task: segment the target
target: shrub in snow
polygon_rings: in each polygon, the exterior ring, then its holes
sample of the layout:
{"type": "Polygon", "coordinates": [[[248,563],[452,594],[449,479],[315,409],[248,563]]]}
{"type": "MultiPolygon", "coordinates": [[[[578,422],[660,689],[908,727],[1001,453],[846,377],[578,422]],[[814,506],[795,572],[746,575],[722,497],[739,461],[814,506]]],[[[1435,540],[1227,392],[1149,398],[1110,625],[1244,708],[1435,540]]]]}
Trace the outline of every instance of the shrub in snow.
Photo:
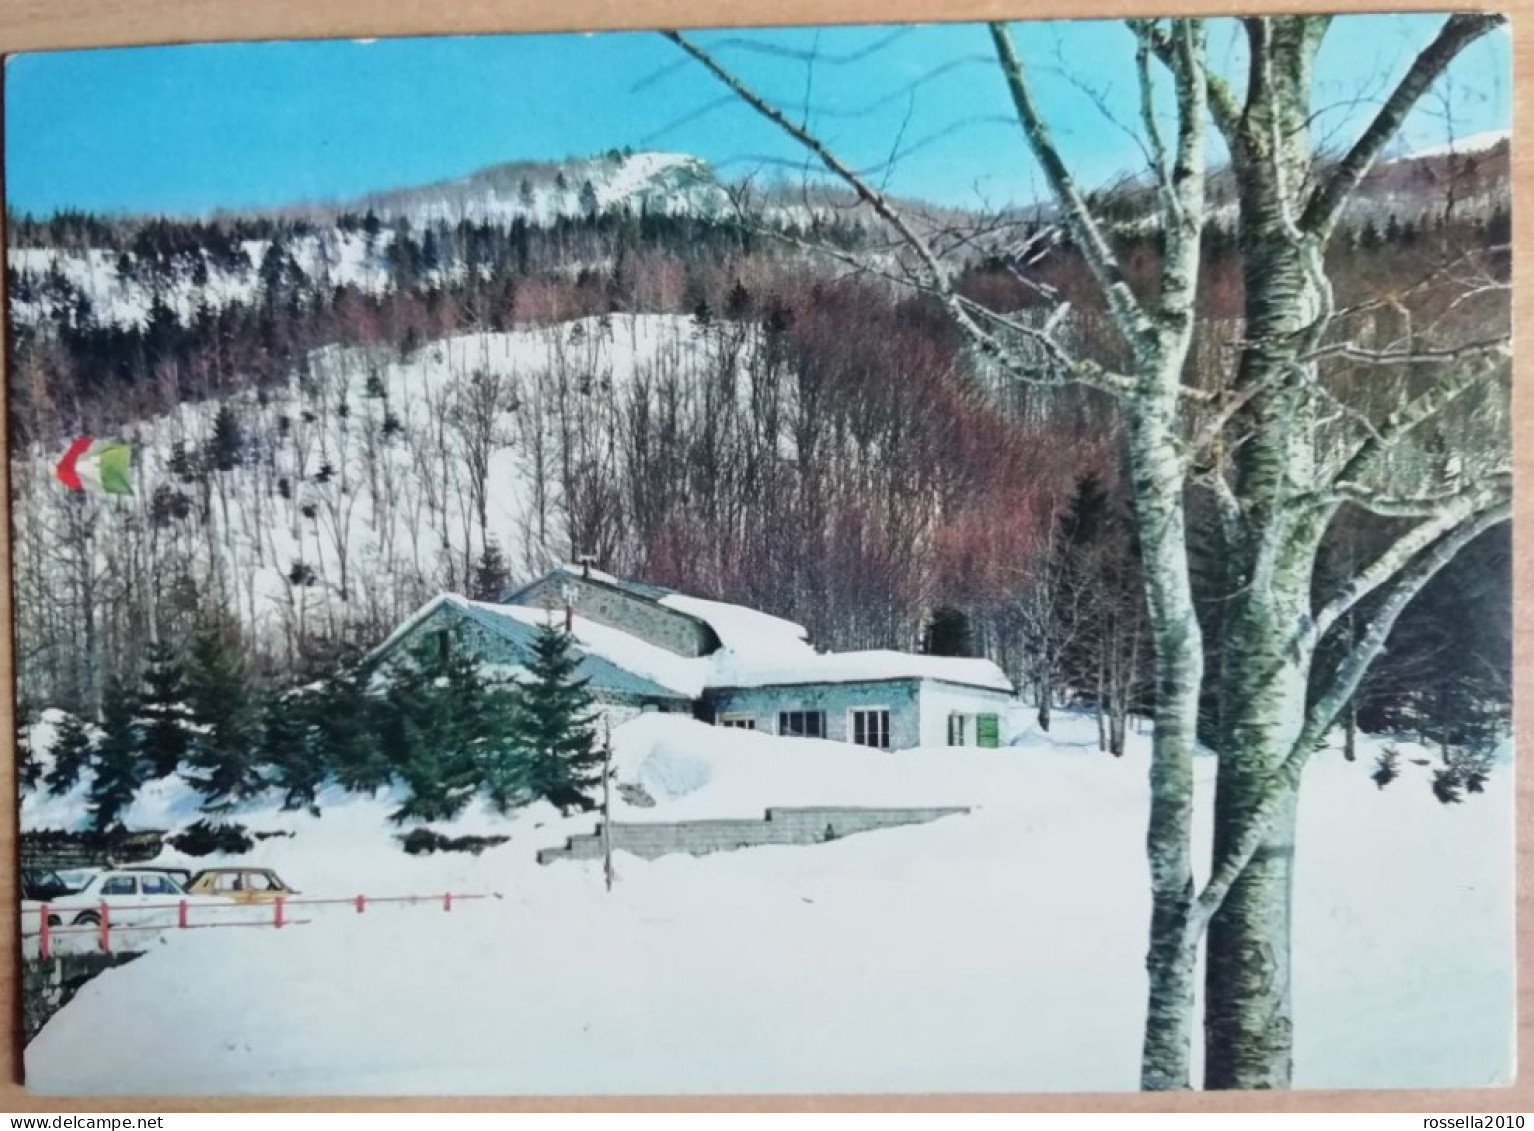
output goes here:
{"type": "Polygon", "coordinates": [[[217,852],[235,854],[247,852],[256,844],[243,825],[215,823],[200,820],[181,832],[167,839],[167,843],[181,853],[191,856],[204,856],[217,852]]]}
{"type": "Polygon", "coordinates": [[[509,841],[510,837],[505,835],[449,837],[425,827],[413,830],[407,834],[397,834],[406,853],[413,855],[430,854],[436,852],[467,852],[477,856],[487,848],[494,847],[509,841]]]}

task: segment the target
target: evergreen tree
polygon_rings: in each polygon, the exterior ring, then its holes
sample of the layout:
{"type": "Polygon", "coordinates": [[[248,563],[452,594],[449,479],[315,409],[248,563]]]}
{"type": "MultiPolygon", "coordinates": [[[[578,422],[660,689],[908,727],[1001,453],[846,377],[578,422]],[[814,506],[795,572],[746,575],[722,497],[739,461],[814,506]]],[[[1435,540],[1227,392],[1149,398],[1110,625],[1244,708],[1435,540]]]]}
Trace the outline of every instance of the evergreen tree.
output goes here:
{"type": "Polygon", "coordinates": [[[223,472],[229,471],[242,462],[243,437],[238,421],[231,406],[224,404],[219,407],[214,421],[213,434],[209,441],[208,452],[209,461],[214,469],[223,472]]]}
{"type": "Polygon", "coordinates": [[[750,315],[752,307],[751,295],[740,280],[736,280],[726,299],[724,310],[725,316],[729,320],[738,322],[746,320],[750,315]]]}
{"type": "Polygon", "coordinates": [[[324,759],[341,787],[354,792],[370,793],[388,783],[391,768],[380,746],[378,731],[382,707],[367,694],[366,680],[353,665],[342,665],[322,680],[314,702],[318,742],[324,759]]]}
{"type": "Polygon", "coordinates": [[[298,687],[272,688],[264,698],[262,705],[261,735],[263,759],[272,772],[274,785],[283,792],[282,809],[287,810],[308,809],[318,815],[315,803],[318,790],[329,774],[318,725],[317,705],[318,695],[310,686],[298,687]]]}
{"type": "Polygon", "coordinates": [[[43,779],[48,791],[56,795],[64,795],[74,787],[93,756],[95,745],[82,720],[73,713],[64,713],[55,733],[51,750],[53,764],[43,779]]]}
{"type": "Polygon", "coordinates": [[[411,794],[391,817],[394,821],[451,819],[461,811],[481,784],[481,750],[493,720],[488,717],[484,684],[477,661],[454,632],[431,633],[393,669],[379,736],[384,755],[411,794]]]}
{"type": "Polygon", "coordinates": [[[108,690],[103,703],[103,735],[92,760],[93,779],[88,794],[92,829],[104,831],[120,825],[122,812],[131,804],[143,779],[137,697],[128,687],[115,683],[108,690]]]}
{"type": "Polygon", "coordinates": [[[187,775],[212,808],[223,807],[264,788],[259,769],[259,712],[238,628],[221,612],[197,631],[193,641],[187,687],[189,705],[197,733],[187,760],[193,772],[187,775]]]}
{"type": "Polygon", "coordinates": [[[538,627],[531,662],[526,665],[526,678],[519,686],[510,737],[522,760],[529,794],[549,801],[567,813],[575,807],[587,812],[596,806],[591,792],[599,785],[601,757],[594,740],[596,714],[585,680],[574,677],[580,659],[570,649],[570,637],[561,629],[545,622],[538,627]]]}
{"type": "Polygon", "coordinates": [[[509,568],[496,542],[492,539],[487,542],[483,553],[475,566],[471,594],[476,601],[498,602],[509,586],[510,580],[509,568]]]}
{"type": "Polygon", "coordinates": [[[600,209],[599,200],[594,185],[590,180],[585,180],[582,185],[579,196],[581,209],[588,219],[595,219],[600,209]]]}
{"type": "Polygon", "coordinates": [[[941,607],[933,610],[928,619],[923,638],[923,652],[933,655],[966,657],[974,654],[968,617],[962,610],[951,607],[941,607]]]}
{"type": "Polygon", "coordinates": [[[36,720],[31,704],[23,698],[17,702],[17,710],[15,727],[18,782],[23,790],[34,790],[41,781],[43,769],[32,742],[32,728],[36,720]]]}
{"type": "Polygon", "coordinates": [[[184,669],[168,646],[157,641],[149,649],[140,717],[142,725],[142,751],[148,773],[154,777],[164,777],[175,772],[191,748],[190,712],[187,705],[184,669]]]}

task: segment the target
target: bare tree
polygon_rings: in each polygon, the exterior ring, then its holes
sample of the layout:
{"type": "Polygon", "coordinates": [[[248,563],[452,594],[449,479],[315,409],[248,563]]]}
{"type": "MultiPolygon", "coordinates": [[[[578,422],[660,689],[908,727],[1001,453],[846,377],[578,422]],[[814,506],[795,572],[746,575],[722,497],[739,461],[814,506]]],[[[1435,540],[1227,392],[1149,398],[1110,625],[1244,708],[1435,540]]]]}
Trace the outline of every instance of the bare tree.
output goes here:
{"type": "Polygon", "coordinates": [[[981,355],[1014,380],[1048,388],[1085,385],[1113,399],[1122,415],[1152,643],[1155,698],[1148,850],[1152,890],[1142,1087],[1155,1090],[1190,1086],[1196,948],[1208,929],[1205,1085],[1212,1087],[1286,1087],[1292,1064],[1289,951],[1295,804],[1302,769],[1353,693],[1410,598],[1469,540],[1508,517],[1510,477],[1503,388],[1509,351],[1505,325],[1483,340],[1407,340],[1383,349],[1360,344],[1336,315],[1324,254],[1341,212],[1414,105],[1468,44],[1503,22],[1497,16],[1461,15],[1448,18],[1340,161],[1322,162],[1310,140],[1313,59],[1330,21],[1322,16],[1242,20],[1251,60],[1241,96],[1207,58],[1205,25],[1199,20],[1131,20],[1144,135],[1161,246],[1153,277],[1137,288],[1116,251],[1112,228],[1090,202],[1057,147],[1006,24],[991,24],[990,37],[1025,140],[1044,174],[1055,208],[1115,327],[1126,365],[1110,366],[1077,348],[1065,332],[1073,313],[1061,302],[1042,320],[1003,315],[963,295],[933,238],[884,192],[692,40],[675,31],[665,35],[844,182],[903,246],[906,279],[938,298],[981,355]],[[1192,871],[1193,755],[1204,670],[1203,635],[1192,594],[1186,497],[1194,487],[1209,492],[1220,510],[1238,587],[1223,618],[1215,863],[1210,881],[1197,892],[1192,871]],[[1212,121],[1230,149],[1241,220],[1245,310],[1234,372],[1186,384],[1206,219],[1206,127],[1212,121]],[[1314,601],[1309,582],[1323,537],[1347,505],[1417,520],[1394,544],[1332,593],[1314,601]],[[1412,376],[1384,418],[1338,409],[1324,370],[1339,355],[1412,376]],[[1308,690],[1316,647],[1361,600],[1382,593],[1352,649],[1321,690],[1308,690]],[[1480,444],[1435,467],[1417,450],[1458,409],[1480,444]],[[1164,74],[1174,88],[1173,126],[1166,137],[1154,85],[1164,74]]]}

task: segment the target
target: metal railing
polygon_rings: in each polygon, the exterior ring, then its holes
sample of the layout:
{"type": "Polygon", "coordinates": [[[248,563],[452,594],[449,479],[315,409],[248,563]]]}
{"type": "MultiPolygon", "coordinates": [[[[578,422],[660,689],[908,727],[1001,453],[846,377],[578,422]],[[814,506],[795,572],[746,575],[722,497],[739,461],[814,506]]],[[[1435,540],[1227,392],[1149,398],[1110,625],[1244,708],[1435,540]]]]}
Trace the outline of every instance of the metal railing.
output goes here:
{"type": "Polygon", "coordinates": [[[111,902],[105,900],[89,908],[71,907],[67,911],[78,919],[74,924],[52,923],[56,911],[48,902],[22,910],[22,937],[24,948],[30,939],[37,939],[39,957],[45,959],[55,956],[58,940],[92,934],[101,953],[112,953],[113,935],[131,932],[162,931],[232,927],[268,927],[277,929],[308,924],[314,920],[292,918],[289,911],[296,907],[348,906],[361,915],[371,906],[392,904],[414,906],[425,904],[440,906],[444,912],[451,912],[455,904],[500,897],[500,893],[455,893],[450,891],[439,894],[416,894],[397,896],[371,896],[364,894],[341,898],[308,898],[280,896],[271,900],[207,902],[186,899],[156,904],[117,905],[117,916],[132,914],[135,919],[143,912],[175,911],[175,923],[116,922],[111,902]],[[192,922],[193,913],[262,912],[258,917],[235,920],[192,922]],[[38,919],[37,930],[26,930],[27,918],[35,914],[38,919]],[[95,922],[80,923],[79,917],[94,914],[95,922]]]}

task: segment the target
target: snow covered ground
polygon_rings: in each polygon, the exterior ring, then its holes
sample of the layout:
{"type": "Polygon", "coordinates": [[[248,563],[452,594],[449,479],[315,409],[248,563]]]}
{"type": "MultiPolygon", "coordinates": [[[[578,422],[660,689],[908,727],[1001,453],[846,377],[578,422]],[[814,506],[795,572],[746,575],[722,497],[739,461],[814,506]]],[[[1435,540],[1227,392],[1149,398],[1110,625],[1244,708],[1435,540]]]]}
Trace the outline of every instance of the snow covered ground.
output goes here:
{"type": "MultiPolygon", "coordinates": [[[[806,847],[760,848],[699,858],[619,859],[617,889],[604,893],[596,864],[535,865],[534,850],[594,824],[535,809],[508,820],[475,810],[444,832],[509,832],[511,842],[480,855],[407,857],[389,839],[389,799],[327,797],[323,817],[255,810],[240,816],[253,828],[292,828],[295,838],[266,840],[244,859],[276,868],[307,895],[429,890],[498,891],[503,898],[474,904],[325,915],[294,929],[169,932],[144,958],[94,979],[27,1048],[27,1084],[49,1093],[662,1093],[1129,1089],[1136,1085],[1148,892],[1142,849],[1146,794],[1146,736],[1120,761],[1094,751],[1088,720],[1064,716],[1052,735],[1006,751],[934,750],[885,755],[829,743],[718,731],[685,719],[642,718],[615,731],[621,780],[643,782],[658,804],[622,812],[623,819],[758,815],[770,803],[972,804],[973,814],[806,847]]],[[[1486,1085],[1511,1078],[1514,1005],[1512,772],[1499,765],[1484,793],[1446,807],[1432,797],[1418,751],[1403,747],[1402,777],[1381,792],[1369,778],[1374,744],[1354,764],[1326,751],[1308,769],[1302,802],[1296,909],[1297,1086],[1486,1085]]],[[[133,822],[189,820],[184,792],[172,780],[141,801],[133,822]]],[[[1212,762],[1201,761],[1200,838],[1206,834],[1212,762]]]]}

